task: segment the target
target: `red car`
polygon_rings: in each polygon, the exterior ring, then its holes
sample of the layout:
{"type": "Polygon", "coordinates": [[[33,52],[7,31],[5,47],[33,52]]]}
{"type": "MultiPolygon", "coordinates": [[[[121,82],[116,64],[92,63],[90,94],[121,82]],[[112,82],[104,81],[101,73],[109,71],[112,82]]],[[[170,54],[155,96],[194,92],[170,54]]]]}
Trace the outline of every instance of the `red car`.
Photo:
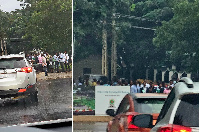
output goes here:
{"type": "Polygon", "coordinates": [[[114,117],[113,120],[108,123],[107,130],[109,132],[130,132],[128,131],[135,132],[148,132],[152,129],[150,128],[141,128],[136,126],[132,124],[132,121],[136,115],[141,114],[151,114],[153,117],[153,125],[155,124],[162,107],[168,95],[167,94],[151,93],[136,93],[134,94],[128,94],[124,97],[119,106],[115,114],[114,109],[109,109],[106,111],[107,115],[113,116],[114,117]]]}

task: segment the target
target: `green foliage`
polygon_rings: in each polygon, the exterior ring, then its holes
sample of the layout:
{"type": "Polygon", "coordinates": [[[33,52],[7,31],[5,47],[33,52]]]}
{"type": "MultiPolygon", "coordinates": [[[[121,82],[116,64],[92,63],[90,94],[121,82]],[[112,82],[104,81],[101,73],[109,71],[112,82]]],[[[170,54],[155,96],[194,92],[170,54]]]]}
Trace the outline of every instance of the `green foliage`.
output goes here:
{"type": "Polygon", "coordinates": [[[7,23],[9,20],[9,14],[8,14],[4,12],[0,11],[0,39],[2,39],[6,37],[7,37],[7,33],[9,29],[9,23],[7,23]]]}
{"type": "Polygon", "coordinates": [[[110,55],[111,48],[111,44],[113,40],[112,32],[114,27],[116,34],[117,41],[118,73],[121,76],[125,76],[125,78],[129,78],[129,74],[130,70],[134,70],[134,74],[135,78],[145,78],[145,76],[140,73],[145,73],[146,68],[160,68],[163,66],[169,67],[173,64],[177,65],[178,70],[186,70],[193,72],[198,70],[198,59],[199,55],[198,48],[198,1],[196,0],[129,0],[123,1],[117,0],[74,0],[74,36],[75,40],[74,44],[75,52],[75,60],[82,59],[92,54],[101,54],[102,46],[102,30],[104,26],[107,32],[108,51],[110,55]],[[123,61],[126,65],[127,74],[123,75],[124,71],[121,62],[123,61]],[[115,19],[116,25],[112,27],[112,21],[115,19]],[[105,27],[102,22],[106,22],[105,27]],[[130,66],[134,64],[134,66],[130,66]]]}
{"type": "Polygon", "coordinates": [[[189,2],[188,0],[186,0],[179,2],[175,1],[174,3],[176,3],[173,7],[174,16],[170,21],[161,23],[163,24],[156,32],[156,36],[153,41],[156,46],[161,47],[169,51],[171,51],[171,55],[170,59],[175,65],[187,70],[190,72],[197,72],[199,68],[198,66],[199,58],[199,12],[198,14],[199,5],[198,1],[189,2]]]}
{"type": "MultiPolygon", "coordinates": [[[[71,50],[72,40],[72,1],[70,0],[27,0],[24,2],[29,3],[24,9],[14,11],[10,13],[7,13],[8,19],[0,22],[3,23],[1,27],[7,29],[4,33],[8,39],[8,47],[11,51],[11,53],[16,53],[13,51],[26,51],[31,50],[34,48],[39,48],[47,51],[51,53],[55,53],[57,51],[67,51],[71,50]],[[10,38],[18,38],[19,42],[13,45],[9,44],[10,38]]],[[[2,20],[5,17],[0,17],[2,20]]]]}
{"type": "Polygon", "coordinates": [[[134,11],[135,9],[135,4],[132,4],[131,7],[131,11],[134,11]]]}
{"type": "Polygon", "coordinates": [[[71,49],[71,45],[72,41],[71,42],[72,36],[72,25],[71,4],[72,0],[55,0],[57,1],[50,0],[48,1],[44,0],[39,1],[37,4],[34,8],[34,12],[33,12],[29,22],[28,21],[27,32],[26,37],[31,37],[32,39],[32,43],[34,47],[43,48],[50,52],[62,50],[67,50],[71,49]]]}
{"type": "MultiPolygon", "coordinates": [[[[106,22],[105,27],[107,31],[111,31],[112,26],[111,23],[113,17],[113,13],[122,12],[126,13],[128,9],[130,12],[130,7],[132,3],[132,1],[128,0],[86,0],[77,0],[75,1],[74,2],[74,33],[75,39],[74,44],[75,52],[74,61],[79,60],[88,56],[92,54],[101,54],[102,44],[102,36],[103,22],[106,22]]],[[[111,33],[109,32],[108,35],[108,42],[111,37],[111,33]]]]}

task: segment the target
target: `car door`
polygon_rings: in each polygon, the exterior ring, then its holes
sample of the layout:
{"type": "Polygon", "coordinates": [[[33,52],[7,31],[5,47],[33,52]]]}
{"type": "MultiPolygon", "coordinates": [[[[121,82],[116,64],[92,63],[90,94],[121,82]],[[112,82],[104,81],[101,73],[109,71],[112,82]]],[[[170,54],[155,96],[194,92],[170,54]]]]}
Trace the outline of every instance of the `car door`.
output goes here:
{"type": "Polygon", "coordinates": [[[119,106],[117,110],[116,115],[113,119],[112,122],[113,120],[113,122],[110,129],[112,129],[109,131],[113,132],[115,132],[119,131],[120,128],[124,118],[126,111],[127,113],[130,107],[130,103],[128,97],[124,97],[119,106]]]}

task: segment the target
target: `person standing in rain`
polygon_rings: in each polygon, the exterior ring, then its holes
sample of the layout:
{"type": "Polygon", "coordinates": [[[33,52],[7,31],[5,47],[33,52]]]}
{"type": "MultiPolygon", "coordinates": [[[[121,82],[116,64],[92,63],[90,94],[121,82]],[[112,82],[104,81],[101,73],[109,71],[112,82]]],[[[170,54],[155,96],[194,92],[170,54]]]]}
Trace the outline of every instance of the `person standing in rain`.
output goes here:
{"type": "Polygon", "coordinates": [[[42,63],[43,69],[45,72],[45,76],[48,76],[47,66],[46,59],[44,56],[44,54],[42,54],[42,63]]]}
{"type": "Polygon", "coordinates": [[[40,53],[38,57],[39,66],[39,70],[41,73],[43,68],[42,65],[42,55],[40,53]]]}
{"type": "Polygon", "coordinates": [[[137,90],[136,81],[133,81],[133,85],[131,86],[130,91],[132,93],[137,93],[137,90]]]}
{"type": "Polygon", "coordinates": [[[67,72],[67,68],[69,72],[70,71],[69,60],[69,56],[67,52],[65,50],[65,67],[67,72]]]}
{"type": "Polygon", "coordinates": [[[53,58],[55,61],[55,70],[58,74],[59,70],[58,72],[59,65],[59,61],[58,63],[59,59],[57,52],[53,57],[53,58]]]}
{"type": "Polygon", "coordinates": [[[63,52],[62,54],[61,52],[59,56],[60,58],[60,63],[62,70],[62,72],[65,72],[64,68],[64,64],[65,60],[63,52]]]}

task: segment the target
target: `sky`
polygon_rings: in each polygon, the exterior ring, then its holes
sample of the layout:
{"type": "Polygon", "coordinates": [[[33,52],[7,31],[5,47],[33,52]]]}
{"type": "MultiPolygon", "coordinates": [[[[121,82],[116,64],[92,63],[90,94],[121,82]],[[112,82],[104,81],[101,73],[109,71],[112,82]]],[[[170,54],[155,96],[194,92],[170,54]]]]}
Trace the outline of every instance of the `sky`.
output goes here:
{"type": "Polygon", "coordinates": [[[15,11],[15,9],[21,9],[20,4],[24,3],[22,2],[20,2],[16,0],[0,0],[0,10],[4,10],[2,11],[6,12],[4,11],[8,12],[15,11]]]}

